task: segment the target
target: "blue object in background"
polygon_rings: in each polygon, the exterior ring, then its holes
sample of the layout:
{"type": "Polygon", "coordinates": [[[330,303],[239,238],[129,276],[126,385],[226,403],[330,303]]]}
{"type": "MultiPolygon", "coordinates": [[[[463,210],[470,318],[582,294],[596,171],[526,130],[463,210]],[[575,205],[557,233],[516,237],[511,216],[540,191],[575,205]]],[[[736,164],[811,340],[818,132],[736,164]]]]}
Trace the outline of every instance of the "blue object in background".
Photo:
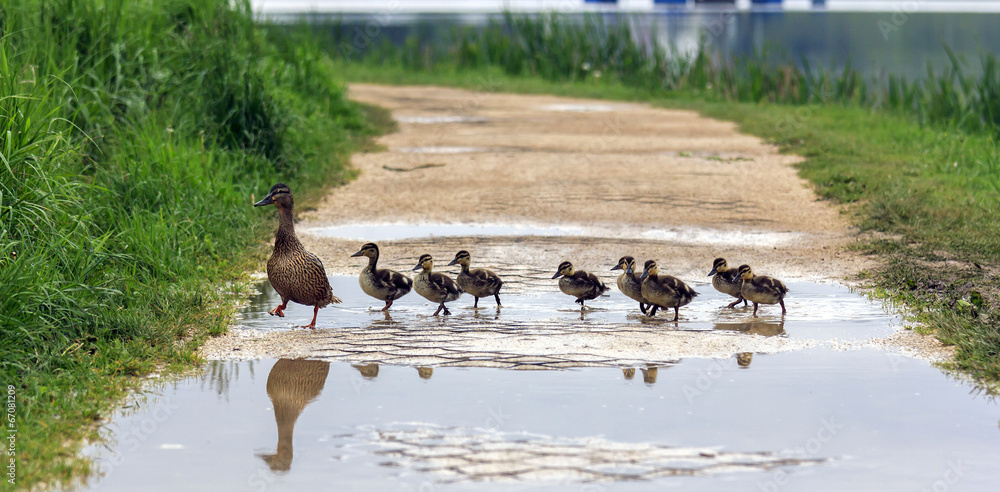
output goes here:
{"type": "Polygon", "coordinates": [[[584,0],[585,3],[596,3],[609,4],[613,4],[617,3],[617,0],[584,0]]]}
{"type": "Polygon", "coordinates": [[[760,6],[777,7],[781,7],[782,0],[751,0],[752,6],[760,6]]]}
{"type": "Polygon", "coordinates": [[[654,5],[677,6],[686,6],[688,0],[654,0],[654,5]]]}

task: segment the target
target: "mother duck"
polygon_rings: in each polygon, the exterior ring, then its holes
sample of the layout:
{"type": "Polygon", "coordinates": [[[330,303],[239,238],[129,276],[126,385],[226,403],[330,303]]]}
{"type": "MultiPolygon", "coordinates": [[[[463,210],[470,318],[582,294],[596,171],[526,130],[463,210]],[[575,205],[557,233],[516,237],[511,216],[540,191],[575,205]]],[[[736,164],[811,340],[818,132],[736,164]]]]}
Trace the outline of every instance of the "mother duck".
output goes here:
{"type": "Polygon", "coordinates": [[[266,197],[253,205],[257,207],[275,204],[279,213],[279,226],[276,232],[274,250],[267,263],[267,273],[269,281],[283,302],[268,313],[282,317],[289,301],[314,307],[314,314],[311,323],[301,327],[314,329],[319,309],[331,304],[342,303],[341,299],[334,296],[322,263],[319,258],[305,249],[297,238],[293,223],[293,197],[289,187],[282,182],[273,186],[266,197]]]}

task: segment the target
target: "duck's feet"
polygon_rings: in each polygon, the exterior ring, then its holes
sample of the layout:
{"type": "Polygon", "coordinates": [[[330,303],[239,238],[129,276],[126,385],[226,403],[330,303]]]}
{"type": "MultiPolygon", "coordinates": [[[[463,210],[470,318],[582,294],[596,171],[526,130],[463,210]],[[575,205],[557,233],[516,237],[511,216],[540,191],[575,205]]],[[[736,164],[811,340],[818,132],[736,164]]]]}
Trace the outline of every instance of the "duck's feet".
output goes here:
{"type": "Polygon", "coordinates": [[[498,292],[497,294],[494,295],[498,309],[500,307],[502,307],[501,304],[498,292]]]}
{"type": "Polygon", "coordinates": [[[388,312],[388,311],[393,302],[392,300],[388,300],[390,301],[386,301],[386,305],[380,310],[384,312],[388,312]]]}
{"type": "Polygon", "coordinates": [[[744,302],[744,305],[746,305],[746,300],[741,297],[739,297],[733,302],[727,305],[726,307],[731,309],[741,302],[744,302]]]}
{"type": "Polygon", "coordinates": [[[444,315],[446,316],[451,315],[450,309],[449,311],[447,307],[444,307],[443,312],[444,315]]]}
{"type": "Polygon", "coordinates": [[[640,302],[639,305],[641,311],[643,315],[646,315],[647,313],[647,307],[644,303],[640,302]]]}
{"type": "Polygon", "coordinates": [[[306,328],[315,329],[315,326],[319,308],[318,306],[314,308],[314,315],[310,324],[301,326],[302,328],[306,328]]]}
{"type": "Polygon", "coordinates": [[[754,308],[753,313],[753,317],[757,317],[757,312],[759,304],[756,302],[753,303],[754,308]]]}
{"type": "Polygon", "coordinates": [[[675,307],[675,316],[673,320],[671,321],[677,322],[679,318],[679,307],[675,307]]]}
{"type": "Polygon", "coordinates": [[[474,309],[478,309],[478,303],[479,297],[475,297],[474,295],[475,302],[474,300],[474,309]]]}
{"type": "Polygon", "coordinates": [[[659,306],[657,305],[652,305],[651,309],[649,309],[648,316],[655,316],[657,311],[659,308],[659,306]]]}
{"type": "Polygon", "coordinates": [[[779,303],[782,309],[782,315],[785,315],[787,312],[782,298],[781,300],[780,298],[779,303]]]}
{"type": "Polygon", "coordinates": [[[284,317],[284,313],[283,312],[286,307],[287,307],[287,303],[282,303],[273,309],[268,312],[270,315],[275,316],[284,317]]]}

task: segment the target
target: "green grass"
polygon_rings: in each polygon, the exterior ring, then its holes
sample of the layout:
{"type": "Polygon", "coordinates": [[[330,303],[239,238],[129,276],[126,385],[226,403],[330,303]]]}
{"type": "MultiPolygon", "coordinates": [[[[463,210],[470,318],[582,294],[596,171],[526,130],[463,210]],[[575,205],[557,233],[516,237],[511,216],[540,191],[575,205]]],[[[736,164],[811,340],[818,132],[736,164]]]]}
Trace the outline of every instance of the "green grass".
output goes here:
{"type": "Polygon", "coordinates": [[[857,103],[776,104],[768,102],[737,102],[688,91],[652,91],[644,87],[631,87],[618,80],[553,81],[541,76],[508,74],[501,66],[486,66],[471,70],[442,62],[430,70],[340,60],[335,63],[336,71],[350,81],[392,84],[431,84],[461,87],[478,91],[546,93],[570,96],[647,101],[664,107],[693,109],[709,116],[739,122],[742,130],[774,142],[782,151],[807,157],[799,166],[801,175],[811,181],[820,196],[846,205],[854,221],[865,233],[854,248],[881,257],[883,266],[863,274],[875,292],[909,307],[913,319],[946,343],[959,348],[952,368],[969,375],[992,390],[1000,379],[1000,285],[996,273],[1000,268],[1000,223],[994,219],[1000,198],[1000,150],[991,132],[976,131],[950,124],[926,124],[907,112],[890,108],[876,109],[857,103]]]}
{"type": "Polygon", "coordinates": [[[99,419],[148,372],[191,367],[200,340],[226,330],[236,299],[244,296],[243,274],[259,266],[267,234],[273,229],[273,212],[252,208],[251,195],[263,195],[275,181],[288,182],[306,204],[325,188],[348,180],[347,156],[374,132],[365,115],[379,113],[350,103],[322,51],[308,36],[265,31],[253,23],[248,5],[239,2],[179,0],[18,0],[0,5],[0,372],[16,393],[17,488],[71,481],[88,472],[88,463],[77,456],[82,438],[94,438],[99,419]]]}

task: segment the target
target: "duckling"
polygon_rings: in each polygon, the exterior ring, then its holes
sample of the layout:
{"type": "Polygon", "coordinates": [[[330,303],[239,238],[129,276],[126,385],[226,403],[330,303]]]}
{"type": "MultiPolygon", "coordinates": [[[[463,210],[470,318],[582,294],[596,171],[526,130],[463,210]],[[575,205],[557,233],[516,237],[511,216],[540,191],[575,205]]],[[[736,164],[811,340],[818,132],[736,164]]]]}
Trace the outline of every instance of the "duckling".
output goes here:
{"type": "Polygon", "coordinates": [[[351,257],[365,256],[369,258],[369,262],[359,276],[359,283],[363,291],[370,296],[386,302],[381,311],[387,312],[394,301],[409,293],[412,287],[412,279],[396,271],[376,268],[379,257],[379,249],[375,243],[367,243],[351,257]]]}
{"type": "Polygon", "coordinates": [[[787,313],[783,300],[789,289],[779,280],[768,276],[762,276],[755,275],[749,265],[743,264],[738,269],[738,274],[741,280],[741,293],[743,298],[753,302],[754,308],[753,316],[756,317],[759,304],[780,304],[782,311],[782,315],[787,313]]]}
{"type": "Polygon", "coordinates": [[[582,270],[575,270],[571,262],[565,261],[558,266],[557,272],[552,278],[554,279],[562,276],[559,282],[559,287],[562,292],[577,298],[575,302],[581,304],[581,310],[585,308],[584,301],[594,299],[605,293],[609,289],[597,276],[582,270]]]}
{"type": "Polygon", "coordinates": [[[417,293],[431,301],[440,303],[433,316],[437,316],[443,309],[444,315],[451,315],[444,302],[450,302],[459,298],[464,292],[451,278],[444,274],[432,272],[433,262],[431,255],[425,254],[419,258],[417,265],[412,270],[423,270],[414,278],[414,287],[417,293]]]}
{"type": "Polygon", "coordinates": [[[318,310],[330,304],[342,303],[341,299],[333,295],[331,286],[322,263],[318,257],[305,250],[295,234],[293,222],[293,196],[288,186],[282,182],[273,186],[266,197],[253,205],[256,207],[274,204],[279,210],[279,227],[276,232],[274,250],[267,263],[267,273],[269,281],[283,302],[268,313],[282,317],[289,301],[305,305],[314,306],[314,314],[311,323],[301,327],[314,329],[318,310]]]}
{"type": "Polygon", "coordinates": [[[747,301],[743,297],[741,293],[741,283],[737,269],[732,269],[728,268],[725,258],[716,258],[713,263],[713,267],[707,276],[714,276],[712,283],[713,287],[718,291],[737,298],[735,301],[725,306],[728,308],[733,308],[741,301],[747,306],[747,301]]]}
{"type": "Polygon", "coordinates": [[[647,307],[648,301],[642,297],[641,288],[641,282],[635,275],[635,259],[630,256],[625,256],[620,258],[618,263],[611,271],[624,269],[624,272],[618,277],[617,282],[618,289],[627,296],[639,302],[640,309],[643,314],[647,314],[647,307]]]}
{"type": "Polygon", "coordinates": [[[457,253],[454,259],[447,266],[452,266],[457,264],[461,265],[461,273],[455,278],[460,288],[471,295],[475,297],[474,308],[478,308],[478,301],[480,297],[494,296],[498,307],[502,307],[498,293],[504,282],[492,271],[485,269],[470,269],[471,256],[468,251],[462,250],[457,253]]]}
{"type": "Polygon", "coordinates": [[[679,279],[669,275],[658,275],[658,267],[655,261],[649,259],[644,266],[644,271],[641,277],[642,283],[641,291],[643,296],[653,306],[649,314],[654,317],[658,308],[666,309],[672,307],[676,310],[673,321],[677,321],[679,317],[679,307],[686,305],[692,301],[699,294],[679,279]]]}

